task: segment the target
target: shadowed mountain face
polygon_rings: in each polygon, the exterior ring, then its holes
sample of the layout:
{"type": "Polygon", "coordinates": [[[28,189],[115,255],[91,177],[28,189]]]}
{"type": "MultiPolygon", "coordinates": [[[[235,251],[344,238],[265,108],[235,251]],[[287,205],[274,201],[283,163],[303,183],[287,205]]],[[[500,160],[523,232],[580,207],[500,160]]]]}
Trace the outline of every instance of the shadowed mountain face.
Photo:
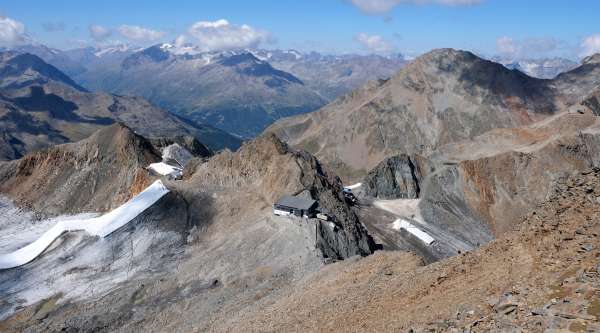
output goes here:
{"type": "Polygon", "coordinates": [[[5,89],[17,89],[36,84],[41,85],[51,81],[60,82],[82,92],[86,91],[74,82],[73,80],[56,68],[46,63],[40,58],[34,55],[25,53],[25,54],[13,52],[5,52],[0,55],[0,61],[2,64],[0,71],[0,88],[5,89]]]}
{"type": "Polygon", "coordinates": [[[317,112],[281,120],[268,129],[293,145],[305,148],[333,167],[344,178],[358,178],[374,167],[386,157],[403,153],[427,155],[442,145],[474,137],[495,128],[516,127],[533,123],[565,109],[567,105],[579,100],[598,84],[598,67],[591,59],[572,71],[560,75],[554,80],[543,80],[532,78],[516,70],[510,70],[499,64],[481,59],[471,53],[441,48],[418,58],[389,80],[373,83],[340,98],[317,112]]]}
{"type": "Polygon", "coordinates": [[[142,98],[117,96],[101,93],[90,93],[86,91],[57,69],[33,55],[7,52],[0,54],[0,159],[12,159],[20,157],[27,152],[53,145],[83,139],[98,129],[118,121],[125,123],[140,133],[150,137],[165,137],[181,135],[192,135],[215,150],[226,148],[235,149],[241,144],[240,140],[220,130],[172,115],[152,105],[142,98]]]}

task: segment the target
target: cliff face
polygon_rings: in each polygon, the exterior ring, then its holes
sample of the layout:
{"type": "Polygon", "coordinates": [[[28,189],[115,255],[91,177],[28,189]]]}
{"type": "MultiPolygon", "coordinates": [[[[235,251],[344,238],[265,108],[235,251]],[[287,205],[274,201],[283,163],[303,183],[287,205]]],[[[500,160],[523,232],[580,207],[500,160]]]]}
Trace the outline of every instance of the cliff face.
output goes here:
{"type": "Polygon", "coordinates": [[[420,193],[420,183],[423,178],[421,168],[417,160],[405,154],[388,158],[381,162],[377,167],[370,171],[363,182],[366,194],[381,199],[415,199],[419,197],[420,193]]]}
{"type": "Polygon", "coordinates": [[[144,189],[151,182],[144,168],[151,163],[160,161],[160,156],[149,142],[123,125],[115,124],[97,132],[87,139],[75,143],[61,145],[27,155],[19,160],[7,162],[0,162],[0,191],[8,195],[19,205],[33,209],[38,213],[52,215],[93,211],[106,211],[116,207],[144,189]]]}
{"type": "Polygon", "coordinates": [[[287,194],[308,196],[319,201],[319,205],[335,217],[334,226],[318,222],[318,245],[324,254],[337,259],[345,258],[355,255],[366,255],[374,252],[375,244],[350,207],[345,203],[342,191],[343,187],[339,178],[324,168],[315,157],[306,152],[293,150],[271,133],[244,144],[237,152],[221,152],[203,164],[196,164],[186,176],[191,184],[205,188],[240,191],[257,194],[269,207],[282,196],[287,194]]]}
{"type": "Polygon", "coordinates": [[[475,246],[494,237],[498,237],[518,227],[515,222],[533,207],[548,198],[554,184],[570,173],[600,166],[600,151],[597,147],[600,140],[600,120],[587,108],[584,114],[574,113],[564,113],[537,124],[522,128],[494,130],[471,141],[460,142],[443,147],[431,158],[436,170],[423,182],[423,193],[420,207],[424,218],[457,230],[459,234],[475,246]]]}

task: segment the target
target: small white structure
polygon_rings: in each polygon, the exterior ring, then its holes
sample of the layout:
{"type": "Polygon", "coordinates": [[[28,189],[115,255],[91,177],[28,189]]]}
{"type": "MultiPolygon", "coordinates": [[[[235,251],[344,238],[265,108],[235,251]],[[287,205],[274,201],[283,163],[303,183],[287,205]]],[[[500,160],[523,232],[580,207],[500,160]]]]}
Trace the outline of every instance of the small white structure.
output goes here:
{"type": "Polygon", "coordinates": [[[147,169],[150,170],[155,173],[164,176],[166,176],[172,179],[178,179],[182,177],[183,173],[183,168],[178,167],[162,162],[158,162],[160,163],[153,163],[148,166],[147,169]]]}
{"type": "Polygon", "coordinates": [[[84,231],[91,235],[96,236],[105,237],[127,224],[155,203],[170,191],[158,179],[150,186],[133,198],[121,206],[110,212],[102,216],[87,219],[59,221],[56,225],[44,233],[36,240],[30,244],[13,252],[5,254],[0,254],[0,270],[12,268],[24,265],[38,257],[58,238],[64,233],[74,231],[84,231]]]}
{"type": "Polygon", "coordinates": [[[360,188],[362,185],[362,183],[357,183],[352,185],[346,186],[345,185],[344,190],[347,191],[351,192],[353,190],[360,188]]]}
{"type": "Polygon", "coordinates": [[[401,230],[403,229],[419,239],[428,246],[434,243],[435,239],[428,234],[404,219],[397,219],[393,224],[392,228],[396,230],[401,230]]]}

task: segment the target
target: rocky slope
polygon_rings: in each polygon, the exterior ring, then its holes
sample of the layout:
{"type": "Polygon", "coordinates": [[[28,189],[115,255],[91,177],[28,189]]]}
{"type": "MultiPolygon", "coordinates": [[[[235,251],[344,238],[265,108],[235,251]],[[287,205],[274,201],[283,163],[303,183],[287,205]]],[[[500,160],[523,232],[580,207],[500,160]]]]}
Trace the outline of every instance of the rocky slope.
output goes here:
{"type": "Polygon", "coordinates": [[[237,153],[225,152],[217,155],[206,162],[191,169],[190,182],[202,188],[219,188],[231,191],[239,191],[253,193],[270,205],[286,194],[301,195],[318,200],[321,208],[325,209],[335,218],[333,227],[328,223],[317,220],[318,246],[326,256],[336,259],[348,258],[354,255],[369,255],[376,249],[375,244],[356,216],[347,205],[342,194],[342,183],[335,175],[324,169],[314,157],[305,152],[292,150],[271,133],[242,146],[237,153]]]}
{"type": "MultiPolygon", "coordinates": [[[[344,202],[341,181],[326,170],[309,154],[291,149],[271,134],[246,143],[236,152],[224,151],[208,159],[196,159],[188,165],[184,179],[180,181],[164,181],[171,193],[115,234],[100,240],[77,234],[66,236],[37,260],[22,267],[0,272],[0,291],[7,296],[0,303],[0,330],[91,331],[139,330],[160,331],[172,328],[178,330],[209,330],[224,316],[246,312],[264,302],[272,302],[303,278],[321,268],[325,258],[339,259],[372,253],[376,246],[349,206],[344,202]],[[334,222],[278,217],[272,214],[272,203],[286,193],[313,197],[336,218],[334,222]],[[172,316],[186,321],[173,320],[172,316]]],[[[8,179],[0,189],[21,203],[20,193],[29,194],[27,188],[48,188],[30,206],[37,210],[57,209],[52,203],[68,202],[75,207],[98,208],[78,202],[106,202],[128,188],[126,183],[115,184],[114,179],[129,179],[145,156],[150,160],[158,157],[141,148],[153,146],[123,127],[112,126],[81,142],[57,147],[47,153],[57,152],[62,158],[52,163],[37,162],[36,156],[2,164],[0,179],[8,179]],[[27,174],[10,172],[23,169],[17,165],[32,165],[27,174]],[[54,186],[61,179],[68,191],[54,186]],[[95,188],[87,179],[98,180],[95,188]],[[53,197],[45,196],[52,189],[53,197]],[[99,190],[88,194],[90,188],[99,190]]],[[[16,226],[9,221],[0,221],[0,227],[6,233],[36,234],[35,229],[52,222],[34,222],[27,219],[16,226]]],[[[8,239],[0,236],[0,249],[6,249],[8,239]]],[[[60,212],[70,212],[69,206],[62,206],[60,212]]]]}
{"type": "MultiPolygon", "coordinates": [[[[66,243],[79,250],[65,265],[65,270],[52,279],[61,281],[76,276],[70,282],[72,289],[82,281],[90,283],[127,269],[131,273],[107,292],[96,282],[95,292],[73,299],[70,292],[60,293],[20,308],[19,312],[0,321],[0,329],[10,331],[44,331],[55,332],[69,330],[123,331],[140,330],[155,332],[167,330],[204,331],[352,331],[358,327],[364,332],[399,331],[430,332],[461,331],[483,332],[496,331],[567,331],[582,332],[598,330],[600,274],[597,240],[600,229],[596,189],[600,186],[600,170],[587,169],[567,176],[551,186],[547,199],[513,222],[517,227],[481,248],[428,265],[412,253],[386,251],[321,267],[312,260],[310,252],[298,244],[312,232],[278,218],[266,223],[261,219],[240,219],[261,216],[255,209],[262,199],[239,191],[236,199],[245,199],[243,207],[231,200],[227,192],[208,192],[197,204],[202,203],[213,222],[201,225],[201,234],[191,233],[186,242],[178,233],[188,231],[179,221],[187,220],[185,205],[179,208],[172,199],[108,242],[118,252],[100,251],[89,241],[77,247],[77,238],[66,243]],[[103,258],[100,265],[80,257],[88,248],[103,258]],[[152,233],[158,238],[151,256],[144,237],[152,233]],[[134,236],[136,246],[130,257],[127,242],[134,236]],[[176,233],[167,238],[166,230],[176,233]],[[169,214],[163,212],[165,207],[171,207],[169,214]]],[[[27,268],[16,273],[29,282],[37,276],[26,270],[49,269],[45,266],[27,268]]],[[[47,259],[59,260],[59,254],[67,257],[69,252],[49,252],[47,259]]],[[[7,288],[7,272],[0,273],[0,288],[7,288]]],[[[15,301],[12,293],[1,305],[5,308],[15,301]]],[[[24,292],[15,287],[10,288],[19,296],[24,292]]]]}
{"type": "Polygon", "coordinates": [[[151,183],[145,168],[151,163],[160,161],[160,155],[148,141],[123,125],[115,124],[99,131],[83,141],[61,145],[27,155],[21,159],[7,162],[0,162],[0,191],[14,200],[19,206],[29,208],[42,215],[54,215],[70,213],[106,211],[116,207],[138,193],[151,183]]]}
{"type": "Polygon", "coordinates": [[[422,183],[420,207],[424,220],[433,221],[454,232],[474,246],[485,243],[488,232],[497,237],[520,226],[513,224],[534,206],[546,200],[556,182],[570,173],[599,166],[600,151],[596,148],[600,132],[600,120],[587,108],[584,113],[563,113],[527,127],[511,129],[497,129],[468,141],[458,142],[442,147],[428,161],[435,168],[422,183]],[[480,230],[481,234],[477,235],[476,230],[480,230]]]}
{"type": "Polygon", "coordinates": [[[239,145],[241,140],[209,126],[200,125],[172,115],[152,105],[142,98],[117,96],[101,93],[89,93],[75,83],[65,74],[33,55],[10,52],[0,53],[0,143],[1,159],[9,159],[18,158],[29,152],[53,145],[83,139],[99,129],[118,121],[123,122],[141,134],[152,137],[183,135],[192,135],[214,149],[230,148],[235,150],[239,145]]]}
{"type": "Polygon", "coordinates": [[[361,260],[333,264],[303,280],[300,285],[280,300],[257,309],[253,312],[218,323],[214,329],[218,331],[234,331],[243,328],[252,331],[354,331],[358,327],[365,332],[398,331],[426,332],[555,331],[587,332],[599,330],[600,308],[598,291],[600,286],[599,249],[597,243],[600,228],[596,190],[600,184],[600,173],[597,169],[577,173],[564,179],[554,187],[549,198],[516,223],[520,228],[479,249],[424,267],[418,257],[407,253],[381,252],[361,260]]]}
{"type": "Polygon", "coordinates": [[[597,54],[584,58],[580,66],[568,72],[563,73],[556,77],[551,83],[551,87],[559,91],[568,104],[575,104],[580,102],[582,98],[590,93],[600,85],[600,54],[597,54]]]}
{"type": "Polygon", "coordinates": [[[527,125],[546,118],[578,102],[598,85],[596,72],[600,67],[590,58],[581,66],[550,81],[531,78],[520,72],[509,70],[498,64],[481,59],[470,53],[448,49],[433,51],[415,60],[389,80],[370,84],[339,99],[316,112],[279,121],[267,130],[275,133],[292,145],[302,147],[313,153],[331,167],[346,180],[357,180],[385,158],[402,153],[427,155],[445,144],[475,137],[495,128],[508,128],[527,125]]]}

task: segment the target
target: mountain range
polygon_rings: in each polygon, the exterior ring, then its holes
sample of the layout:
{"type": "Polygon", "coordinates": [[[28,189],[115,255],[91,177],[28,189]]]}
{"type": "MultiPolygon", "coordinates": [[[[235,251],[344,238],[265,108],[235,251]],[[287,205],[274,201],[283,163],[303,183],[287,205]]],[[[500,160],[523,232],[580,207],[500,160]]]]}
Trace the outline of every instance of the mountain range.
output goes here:
{"type": "Polygon", "coordinates": [[[90,135],[100,128],[116,122],[124,122],[140,133],[150,137],[191,135],[216,150],[226,148],[237,149],[241,143],[240,139],[210,126],[199,124],[171,114],[151,104],[142,98],[121,96],[87,91],[58,69],[32,54],[13,52],[2,52],[0,56],[0,132],[0,159],[12,159],[21,157],[26,153],[56,144],[80,140],[90,135]]]}
{"type": "Polygon", "coordinates": [[[500,57],[493,57],[492,60],[501,64],[510,69],[516,69],[532,77],[544,79],[552,79],[562,73],[573,69],[579,65],[577,62],[563,58],[530,59],[508,59],[500,57]]]}
{"type": "Polygon", "coordinates": [[[314,111],[342,94],[359,87],[370,80],[388,78],[407,62],[401,55],[386,57],[374,55],[351,55],[335,56],[316,53],[303,53],[293,50],[247,50],[206,52],[190,45],[160,44],[146,48],[137,48],[120,45],[98,49],[88,48],[63,51],[39,45],[22,46],[16,50],[34,54],[62,70],[85,88],[94,91],[103,91],[123,95],[132,95],[144,97],[159,107],[192,120],[211,125],[241,137],[255,137],[278,118],[314,111]]]}
{"type": "Polygon", "coordinates": [[[593,58],[585,59],[580,66],[551,80],[532,78],[517,70],[511,70],[497,63],[482,59],[469,52],[446,49],[440,49],[421,56],[401,70],[390,79],[372,83],[340,98],[317,112],[280,120],[266,131],[275,133],[291,144],[308,150],[333,167],[340,175],[349,180],[359,178],[386,157],[402,153],[427,155],[442,145],[474,137],[496,128],[518,127],[539,121],[566,109],[567,106],[578,102],[600,82],[598,74],[600,68],[593,58]]]}
{"type": "MultiPolygon", "coordinates": [[[[287,51],[200,52],[191,46],[160,45],[142,49],[80,50],[68,57],[48,49],[47,54],[74,70],[68,74],[27,52],[0,52],[0,117],[2,136],[0,170],[0,263],[64,221],[117,221],[119,228],[103,237],[76,228],[60,235],[34,259],[0,272],[0,331],[160,331],[410,331],[414,332],[479,331],[599,331],[600,305],[596,297],[600,278],[598,238],[600,221],[600,55],[587,56],[579,65],[550,79],[533,77],[516,68],[453,49],[436,49],[415,59],[387,78],[376,77],[345,93],[335,87],[356,84],[364,78],[359,65],[337,82],[329,76],[351,66],[343,58],[287,51]],[[76,66],[101,60],[104,56],[118,59],[94,68],[103,75],[104,84],[118,85],[167,99],[161,88],[175,94],[188,88],[202,90],[197,112],[161,108],[143,98],[98,92],[82,79],[93,70],[76,66]],[[343,94],[316,111],[279,109],[311,97],[324,104],[338,94],[343,94]],[[211,121],[249,138],[274,121],[263,133],[245,141],[197,121],[211,121]],[[155,202],[143,197],[150,184],[160,184],[162,195],[155,202]],[[273,204],[290,195],[295,202],[288,215],[273,204]],[[146,204],[142,213],[121,212],[133,199],[146,204]],[[309,73],[311,62],[329,78],[324,81],[309,73]],[[174,162],[170,149],[186,154],[187,163],[174,162]],[[156,172],[156,165],[179,170],[178,176],[156,172]],[[135,82],[114,73],[124,73],[145,82],[135,82]],[[211,145],[214,153],[189,136],[211,145]],[[320,215],[301,212],[310,206],[320,215]],[[230,110],[225,107],[227,99],[236,102],[230,110]],[[171,112],[194,117],[189,121],[171,112]],[[268,110],[265,100],[278,105],[268,110]]],[[[369,64],[401,59],[363,57],[369,64]]],[[[176,98],[190,104],[194,93],[176,98]]]]}

